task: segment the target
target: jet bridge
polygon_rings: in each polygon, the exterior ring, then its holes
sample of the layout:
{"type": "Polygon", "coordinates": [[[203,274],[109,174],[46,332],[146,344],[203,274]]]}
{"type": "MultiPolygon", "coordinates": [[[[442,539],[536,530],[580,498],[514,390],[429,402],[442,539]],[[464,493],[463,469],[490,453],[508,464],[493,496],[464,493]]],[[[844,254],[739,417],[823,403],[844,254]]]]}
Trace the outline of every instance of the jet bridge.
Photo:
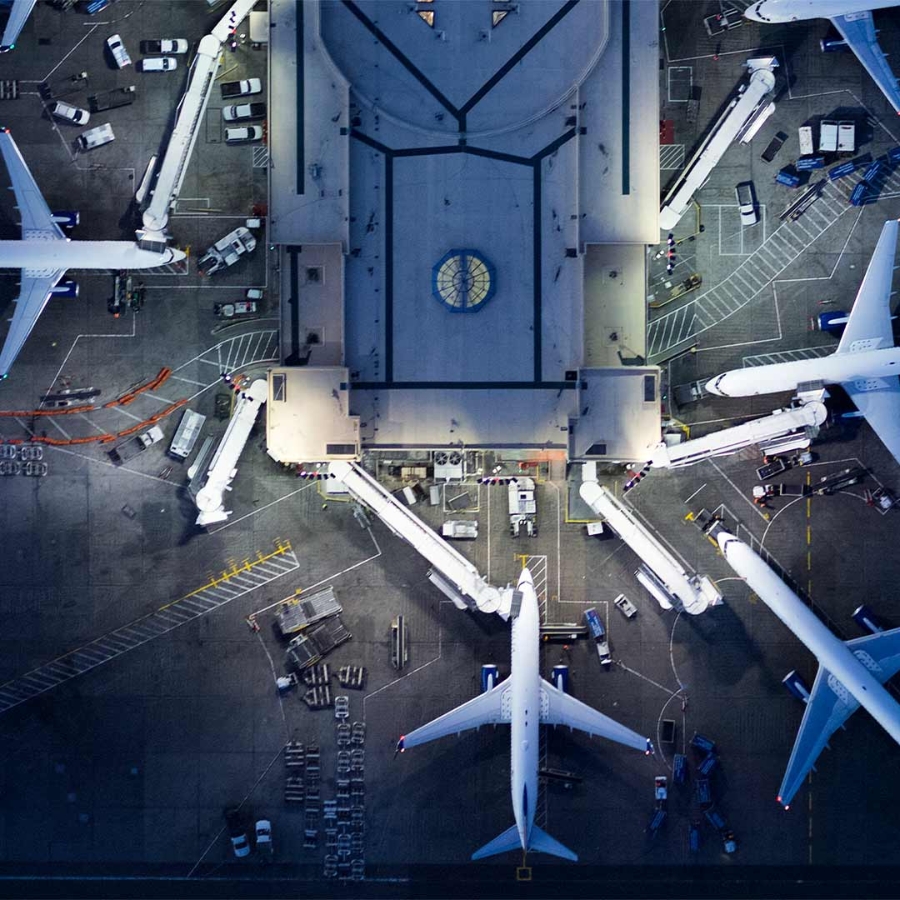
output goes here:
{"type": "Polygon", "coordinates": [[[475,609],[487,613],[497,613],[505,619],[509,617],[514,591],[510,589],[502,590],[487,583],[473,564],[447,543],[368,473],[354,462],[334,461],[329,464],[329,475],[343,483],[353,497],[373,511],[393,533],[407,542],[433,566],[428,578],[461,609],[475,609]]]}
{"type": "Polygon", "coordinates": [[[694,615],[704,612],[709,606],[720,604],[722,596],[707,576],[688,575],[686,571],[626,506],[606,488],[596,482],[596,463],[586,463],[583,467],[583,481],[580,488],[580,495],[596,514],[602,516],[620,538],[639,556],[643,563],[635,575],[664,609],[675,608],[694,615]]]}
{"type": "Polygon", "coordinates": [[[818,427],[827,419],[827,409],[821,401],[812,401],[795,408],[773,410],[772,415],[750,421],[672,446],[661,443],[653,451],[649,465],[654,468],[674,468],[688,466],[707,459],[732,454],[753,445],[758,445],[763,452],[773,454],[808,447],[813,436],[818,433],[818,427]]]}
{"type": "Polygon", "coordinates": [[[226,520],[232,514],[224,508],[224,492],[231,489],[230,485],[237,471],[237,463],[254,426],[260,409],[268,398],[268,382],[264,379],[256,379],[245,390],[241,388],[232,416],[207,472],[206,483],[196,494],[195,501],[199,513],[195,524],[205,526],[226,520]]]}
{"type": "Polygon", "coordinates": [[[220,54],[232,28],[237,28],[255,4],[256,0],[236,0],[210,34],[202,37],[189,72],[187,87],[177,109],[175,124],[159,169],[151,199],[143,214],[143,228],[137,232],[138,243],[143,246],[145,242],[152,245],[167,242],[166,230],[170,207],[177,201],[219,66],[220,54]]]}

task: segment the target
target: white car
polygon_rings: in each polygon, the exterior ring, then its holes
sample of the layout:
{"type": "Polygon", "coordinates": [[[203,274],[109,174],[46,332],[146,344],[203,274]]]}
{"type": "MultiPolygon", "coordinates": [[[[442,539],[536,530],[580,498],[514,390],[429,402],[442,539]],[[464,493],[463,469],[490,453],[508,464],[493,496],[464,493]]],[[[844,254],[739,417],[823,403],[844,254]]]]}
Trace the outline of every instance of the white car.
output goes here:
{"type": "Polygon", "coordinates": [[[57,118],[67,121],[80,126],[88,123],[90,119],[90,115],[88,111],[60,101],[56,101],[49,105],[49,113],[57,118]]]}
{"type": "Polygon", "coordinates": [[[234,105],[230,105],[223,108],[223,120],[231,122],[266,117],[266,104],[261,102],[257,103],[253,103],[234,105]]]}
{"type": "Polygon", "coordinates": [[[189,45],[187,39],[161,39],[157,40],[145,40],[140,42],[140,52],[147,55],[173,53],[176,54],[184,54],[188,52],[189,45]]]}
{"type": "Polygon", "coordinates": [[[131,65],[132,61],[122,41],[120,35],[114,34],[107,39],[107,44],[112,54],[118,68],[123,68],[126,66],[131,65]]]}
{"type": "Polygon", "coordinates": [[[263,136],[263,128],[260,126],[246,126],[248,127],[225,128],[225,139],[226,143],[237,143],[261,140],[263,136]]]}
{"type": "Polygon", "coordinates": [[[241,858],[249,856],[251,849],[249,841],[240,811],[236,808],[230,808],[225,810],[225,817],[233,852],[236,857],[241,858]]]}
{"type": "Polygon", "coordinates": [[[140,71],[145,72],[158,72],[173,71],[177,69],[177,60],[173,57],[153,57],[140,60],[140,71]]]}
{"type": "Polygon", "coordinates": [[[272,839],[272,829],[270,820],[263,819],[256,822],[255,831],[256,849],[263,855],[271,858],[274,850],[272,839]]]}
{"type": "Polygon", "coordinates": [[[759,219],[756,207],[756,202],[754,190],[752,182],[742,182],[736,186],[735,191],[739,209],[741,225],[745,227],[754,225],[758,223],[759,219]]]}

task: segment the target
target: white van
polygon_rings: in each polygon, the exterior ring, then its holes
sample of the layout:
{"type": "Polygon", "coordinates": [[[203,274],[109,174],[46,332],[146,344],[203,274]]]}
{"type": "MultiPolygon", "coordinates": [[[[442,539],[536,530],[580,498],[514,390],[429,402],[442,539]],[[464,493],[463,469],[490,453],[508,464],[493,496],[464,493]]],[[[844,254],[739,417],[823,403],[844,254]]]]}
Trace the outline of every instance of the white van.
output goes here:
{"type": "Polygon", "coordinates": [[[113,130],[109,123],[104,124],[88,130],[84,132],[76,139],[76,143],[80,149],[85,151],[94,149],[108,143],[112,142],[115,138],[113,130]]]}
{"type": "Polygon", "coordinates": [[[151,58],[145,58],[140,61],[140,71],[145,72],[163,72],[177,70],[177,60],[173,57],[153,57],[151,58]]]}

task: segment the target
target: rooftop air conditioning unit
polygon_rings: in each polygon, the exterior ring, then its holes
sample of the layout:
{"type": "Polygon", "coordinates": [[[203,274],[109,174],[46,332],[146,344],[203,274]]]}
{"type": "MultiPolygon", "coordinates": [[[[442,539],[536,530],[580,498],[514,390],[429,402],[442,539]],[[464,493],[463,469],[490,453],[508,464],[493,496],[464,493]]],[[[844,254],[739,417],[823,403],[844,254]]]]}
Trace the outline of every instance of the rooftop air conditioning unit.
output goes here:
{"type": "Polygon", "coordinates": [[[464,465],[463,454],[458,451],[437,451],[434,455],[434,477],[436,481],[443,480],[447,481],[456,480],[462,480],[464,477],[464,465]]]}

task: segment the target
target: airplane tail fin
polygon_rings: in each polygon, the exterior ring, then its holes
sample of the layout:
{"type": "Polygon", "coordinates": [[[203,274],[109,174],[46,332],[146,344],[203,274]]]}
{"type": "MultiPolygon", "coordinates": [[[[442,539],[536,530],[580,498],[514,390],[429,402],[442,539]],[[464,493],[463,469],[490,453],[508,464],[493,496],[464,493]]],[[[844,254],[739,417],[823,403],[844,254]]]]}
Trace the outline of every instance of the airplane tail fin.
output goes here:
{"type": "Polygon", "coordinates": [[[542,852],[575,862],[578,862],[578,856],[536,825],[532,825],[529,846],[529,850],[537,852],[542,852]]]}
{"type": "Polygon", "coordinates": [[[476,860],[495,855],[512,850],[521,849],[521,841],[517,825],[513,825],[494,839],[472,854],[471,859],[476,860]]]}
{"type": "MultiPolygon", "coordinates": [[[[578,856],[537,826],[532,824],[531,830],[528,851],[545,853],[572,861],[578,861],[578,856]]],[[[513,825],[494,839],[472,854],[471,860],[477,860],[502,853],[521,849],[521,840],[517,825],[513,825]]]]}

